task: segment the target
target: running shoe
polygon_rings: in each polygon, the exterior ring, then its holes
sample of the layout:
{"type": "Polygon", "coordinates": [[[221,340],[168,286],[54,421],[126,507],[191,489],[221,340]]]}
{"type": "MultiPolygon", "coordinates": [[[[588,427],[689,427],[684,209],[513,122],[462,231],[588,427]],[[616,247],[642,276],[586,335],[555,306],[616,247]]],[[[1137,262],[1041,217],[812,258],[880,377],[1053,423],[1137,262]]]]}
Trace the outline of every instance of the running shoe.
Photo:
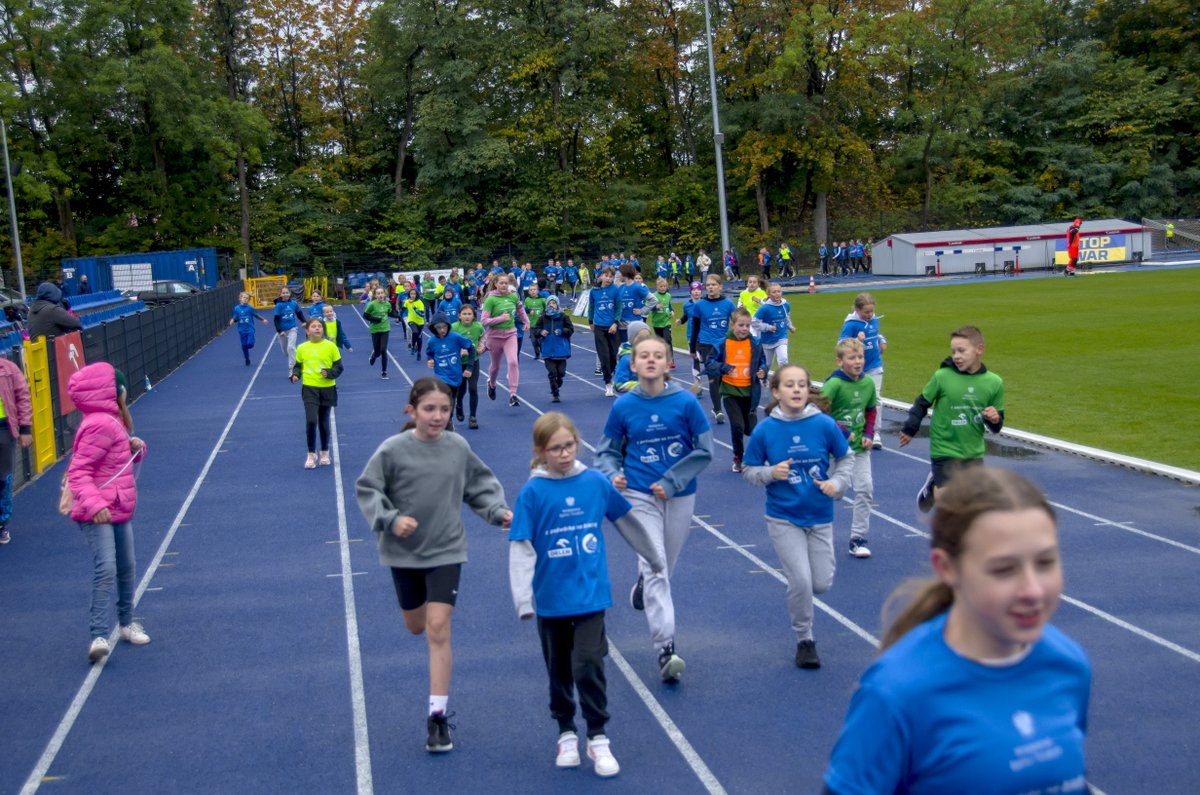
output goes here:
{"type": "Polygon", "coordinates": [[[102,637],[98,637],[93,639],[90,645],[88,655],[89,660],[93,663],[99,662],[110,653],[110,647],[106,638],[102,637]]]}
{"type": "Polygon", "coordinates": [[[119,635],[122,640],[135,645],[146,645],[152,640],[138,621],[119,627],[119,635]]]}
{"type": "Polygon", "coordinates": [[[428,737],[426,745],[427,752],[436,753],[448,752],[453,749],[453,744],[450,730],[455,727],[448,723],[448,716],[441,712],[436,712],[427,718],[427,727],[428,737]]]}
{"type": "Polygon", "coordinates": [[[473,430],[479,428],[478,422],[474,416],[470,416],[468,420],[468,428],[473,430]]]}
{"type": "Polygon", "coordinates": [[[805,640],[798,642],[795,659],[795,664],[799,667],[805,669],[819,669],[821,666],[821,662],[816,650],[816,645],[814,640],[805,640]]]}
{"type": "Polygon", "coordinates": [[[487,387],[487,395],[490,400],[496,400],[496,388],[494,384],[489,383],[487,387]]]}
{"type": "Polygon", "coordinates": [[[598,735],[588,739],[587,751],[589,758],[593,761],[596,774],[601,777],[611,777],[617,775],[621,769],[611,751],[609,739],[604,735],[598,735]]]}
{"type": "Polygon", "coordinates": [[[714,416],[716,424],[724,424],[726,419],[725,414],[720,411],[715,411],[714,416]]]}
{"type": "Polygon", "coordinates": [[[851,536],[849,543],[849,551],[851,556],[864,559],[871,557],[871,553],[868,547],[866,539],[859,536],[851,536]]]}
{"type": "Polygon", "coordinates": [[[934,496],[935,492],[934,477],[931,471],[927,477],[917,496],[917,507],[921,513],[929,513],[932,509],[934,505],[934,496]]]}
{"type": "Polygon", "coordinates": [[[731,469],[735,473],[740,473],[744,472],[744,466],[741,459],[742,458],[734,457],[731,469]]]}
{"type": "Polygon", "coordinates": [[[686,667],[683,659],[675,653],[673,642],[669,642],[660,650],[658,661],[662,680],[669,683],[676,682],[680,679],[686,667]]]}
{"type": "Polygon", "coordinates": [[[511,407],[515,407],[519,406],[519,398],[515,395],[511,395],[509,399],[509,404],[511,407]]]}
{"type": "Polygon", "coordinates": [[[573,768],[580,766],[580,761],[578,737],[572,730],[561,734],[557,741],[556,758],[556,766],[560,768],[573,768]]]}

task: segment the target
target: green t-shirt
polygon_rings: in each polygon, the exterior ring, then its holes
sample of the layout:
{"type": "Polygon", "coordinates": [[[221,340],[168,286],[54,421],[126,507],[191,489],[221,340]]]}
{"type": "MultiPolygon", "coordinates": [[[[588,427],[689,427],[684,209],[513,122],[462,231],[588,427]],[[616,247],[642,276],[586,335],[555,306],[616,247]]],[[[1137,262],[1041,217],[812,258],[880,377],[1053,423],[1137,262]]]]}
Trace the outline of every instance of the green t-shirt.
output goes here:
{"type": "Polygon", "coordinates": [[[921,393],[933,406],[934,413],[930,425],[930,454],[932,458],[971,459],[983,459],[985,452],[984,436],[985,426],[980,412],[989,405],[1004,412],[1004,390],[1002,378],[984,368],[974,374],[961,373],[952,366],[943,366],[936,371],[921,393]]]}
{"type": "Polygon", "coordinates": [[[515,293],[511,292],[502,295],[490,295],[485,299],[482,309],[492,317],[496,317],[507,312],[510,318],[506,321],[492,325],[491,328],[499,330],[515,329],[516,310],[520,299],[515,293]]]}
{"type": "Polygon", "coordinates": [[[369,331],[373,333],[389,331],[390,327],[388,315],[391,310],[391,304],[385,301],[371,300],[364,309],[364,316],[368,321],[368,325],[369,331]]]}
{"type": "Polygon", "coordinates": [[[438,283],[432,279],[420,282],[421,296],[424,300],[429,301],[436,299],[438,283]]]}
{"type": "Polygon", "coordinates": [[[335,385],[335,380],[321,376],[321,370],[329,370],[334,362],[340,360],[341,356],[337,346],[327,338],[315,343],[308,341],[300,344],[296,350],[296,363],[301,366],[301,383],[306,386],[321,387],[330,387],[335,385]]]}
{"type": "MultiPolygon", "coordinates": [[[[831,404],[829,413],[837,421],[852,432],[851,448],[857,453],[863,450],[862,442],[866,419],[865,410],[878,404],[874,380],[867,376],[860,376],[859,380],[853,382],[834,377],[827,378],[821,388],[821,395],[828,398],[831,404]]],[[[878,415],[876,422],[878,428],[878,415]]]]}
{"type": "Polygon", "coordinates": [[[536,324],[544,312],[547,302],[545,298],[539,297],[525,297],[523,305],[531,326],[536,324]]]}
{"type": "Polygon", "coordinates": [[[477,321],[473,322],[467,326],[456,320],[451,326],[451,330],[470,340],[473,345],[477,350],[484,331],[483,325],[477,321]]]}
{"type": "Polygon", "coordinates": [[[653,328],[662,328],[670,326],[672,321],[672,317],[671,296],[669,292],[654,292],[653,294],[657,300],[656,306],[652,309],[650,317],[650,326],[653,328]]]}

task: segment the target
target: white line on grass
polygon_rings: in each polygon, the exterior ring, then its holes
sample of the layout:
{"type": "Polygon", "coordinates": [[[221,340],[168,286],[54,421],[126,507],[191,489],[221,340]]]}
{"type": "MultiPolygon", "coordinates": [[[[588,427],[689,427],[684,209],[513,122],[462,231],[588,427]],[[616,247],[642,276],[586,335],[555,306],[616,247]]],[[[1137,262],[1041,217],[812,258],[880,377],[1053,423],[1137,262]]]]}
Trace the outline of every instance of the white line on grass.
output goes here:
{"type": "Polygon", "coordinates": [[[355,762],[358,794],[363,795],[373,794],[373,785],[363,678],[361,648],[359,639],[353,578],[354,574],[351,564],[347,522],[336,415],[336,409],[331,417],[333,444],[332,452],[338,521],[338,529],[342,584],[346,626],[347,646],[355,741],[355,762]]]}
{"type": "MultiPolygon", "coordinates": [[[[261,371],[274,346],[268,345],[253,375],[242,394],[222,432],[160,545],[155,556],[148,565],[133,597],[133,608],[137,607],[151,581],[208,474],[261,371]]],[[[86,703],[109,659],[111,654],[93,665],[79,689],[21,790],[21,795],[31,795],[37,791],[86,703]]],[[[116,650],[119,629],[114,629],[109,638],[110,645],[116,650]]]]}
{"type": "MultiPolygon", "coordinates": [[[[666,733],[685,761],[709,793],[717,795],[727,792],[678,727],[621,654],[610,636],[608,640],[609,653],[628,682],[666,733]]],[[[540,416],[546,413],[519,395],[518,400],[540,416]]],[[[595,455],[595,448],[586,441],[581,439],[580,443],[595,455]]],[[[507,388],[507,384],[497,380],[498,385],[507,388]]]]}

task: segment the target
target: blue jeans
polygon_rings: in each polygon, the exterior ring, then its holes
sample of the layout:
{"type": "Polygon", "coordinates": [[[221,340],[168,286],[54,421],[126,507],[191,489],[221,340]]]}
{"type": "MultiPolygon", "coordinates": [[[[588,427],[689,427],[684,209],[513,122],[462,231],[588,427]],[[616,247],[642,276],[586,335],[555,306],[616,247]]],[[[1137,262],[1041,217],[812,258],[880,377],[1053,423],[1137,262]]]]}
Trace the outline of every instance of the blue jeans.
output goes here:
{"type": "Polygon", "coordinates": [[[111,630],[111,605],[114,581],[117,587],[117,612],[120,625],[129,625],[132,621],[132,612],[135,583],[135,560],[132,523],[128,522],[109,524],[97,524],[87,522],[79,524],[92,552],[94,566],[90,614],[90,629],[92,638],[107,637],[111,630]]]}

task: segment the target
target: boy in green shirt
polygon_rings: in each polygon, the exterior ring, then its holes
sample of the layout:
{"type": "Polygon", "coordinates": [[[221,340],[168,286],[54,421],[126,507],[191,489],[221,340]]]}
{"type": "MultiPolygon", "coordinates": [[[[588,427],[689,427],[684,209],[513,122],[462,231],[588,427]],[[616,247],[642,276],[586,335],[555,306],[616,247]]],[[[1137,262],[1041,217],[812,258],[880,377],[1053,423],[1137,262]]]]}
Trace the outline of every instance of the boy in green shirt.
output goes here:
{"type": "Polygon", "coordinates": [[[917,432],[926,413],[932,407],[937,407],[930,425],[931,472],[917,497],[918,509],[924,513],[930,511],[935,503],[936,493],[960,468],[981,464],[985,453],[984,429],[999,433],[1004,422],[1004,389],[1002,379],[983,365],[984,339],[978,327],[966,325],[951,332],[951,356],[944,360],[913,404],[900,435],[900,447],[905,446],[917,432]]]}
{"type": "MultiPolygon", "coordinates": [[[[536,326],[544,312],[547,302],[546,298],[541,297],[539,285],[535,282],[528,285],[527,294],[523,301],[523,305],[529,320],[530,327],[536,326]]],[[[535,360],[541,360],[541,335],[532,334],[532,344],[535,360]]]]}
{"type": "Polygon", "coordinates": [[[849,445],[855,455],[851,475],[851,485],[855,492],[849,547],[850,555],[859,558],[869,558],[871,553],[867,545],[867,535],[873,502],[873,481],[870,458],[878,412],[878,401],[873,378],[864,377],[865,351],[863,343],[855,338],[845,338],[838,342],[836,348],[838,368],[826,379],[820,393],[830,401],[830,414],[849,434],[849,445]]]}
{"type": "MultiPolygon", "coordinates": [[[[666,277],[659,277],[656,281],[656,291],[652,294],[656,300],[649,317],[649,324],[654,333],[665,340],[668,344],[672,345],[672,313],[671,296],[668,290],[668,283],[666,277]]],[[[674,368],[673,356],[670,367],[674,368]]]]}

